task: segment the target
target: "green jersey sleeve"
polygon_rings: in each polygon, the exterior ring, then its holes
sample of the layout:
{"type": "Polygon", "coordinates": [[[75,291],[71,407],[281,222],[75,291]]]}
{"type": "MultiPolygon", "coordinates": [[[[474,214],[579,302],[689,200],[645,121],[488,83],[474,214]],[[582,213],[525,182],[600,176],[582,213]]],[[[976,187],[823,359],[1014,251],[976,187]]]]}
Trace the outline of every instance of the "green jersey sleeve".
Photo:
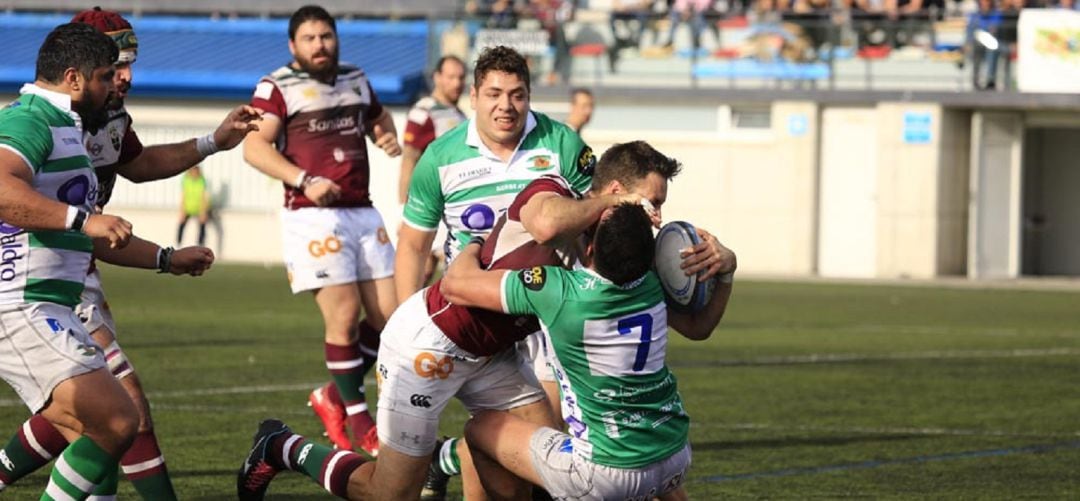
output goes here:
{"type": "Polygon", "coordinates": [[[560,175],[568,181],[574,189],[580,193],[584,193],[590,188],[593,174],[597,160],[591,148],[573,131],[568,128],[564,131],[563,139],[560,144],[560,158],[565,159],[560,166],[560,175]]]}
{"type": "Polygon", "coordinates": [[[506,312],[510,314],[521,315],[535,315],[541,318],[549,318],[557,313],[563,302],[562,289],[563,285],[562,268],[550,266],[539,266],[527,269],[514,270],[504,275],[502,289],[506,312]]]}
{"type": "Polygon", "coordinates": [[[15,151],[28,163],[28,167],[35,173],[45,164],[53,147],[52,135],[46,122],[34,116],[9,107],[0,114],[0,145],[15,151]]]}
{"type": "Polygon", "coordinates": [[[421,229],[433,231],[437,229],[444,212],[445,202],[438,173],[438,156],[429,148],[421,157],[416,166],[409,184],[408,195],[403,211],[403,218],[407,224],[421,229]]]}

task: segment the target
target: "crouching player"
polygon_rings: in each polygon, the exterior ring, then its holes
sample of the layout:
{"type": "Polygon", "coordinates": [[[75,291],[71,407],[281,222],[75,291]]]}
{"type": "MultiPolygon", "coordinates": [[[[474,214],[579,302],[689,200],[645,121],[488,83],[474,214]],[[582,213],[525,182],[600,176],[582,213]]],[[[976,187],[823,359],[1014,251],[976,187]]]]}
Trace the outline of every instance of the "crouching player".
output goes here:
{"type": "MultiPolygon", "coordinates": [[[[504,412],[478,411],[466,425],[466,438],[480,477],[488,493],[497,499],[507,495],[499,490],[511,473],[546,489],[556,499],[618,499],[677,498],[690,465],[689,424],[673,375],[664,364],[669,325],[691,340],[707,339],[722,317],[732,290],[731,283],[720,283],[707,308],[692,316],[668,311],[658,277],[652,271],[654,247],[650,216],[638,205],[624,204],[604,213],[592,236],[587,234],[586,256],[589,267],[570,270],[549,265],[516,271],[482,269],[479,261],[480,245],[470,244],[451,266],[441,283],[442,292],[455,305],[479,307],[515,315],[536,315],[555,358],[551,358],[562,393],[562,410],[570,427],[569,434],[522,420],[504,412]]],[[[729,250],[721,273],[734,272],[735,258],[729,250]]]]}

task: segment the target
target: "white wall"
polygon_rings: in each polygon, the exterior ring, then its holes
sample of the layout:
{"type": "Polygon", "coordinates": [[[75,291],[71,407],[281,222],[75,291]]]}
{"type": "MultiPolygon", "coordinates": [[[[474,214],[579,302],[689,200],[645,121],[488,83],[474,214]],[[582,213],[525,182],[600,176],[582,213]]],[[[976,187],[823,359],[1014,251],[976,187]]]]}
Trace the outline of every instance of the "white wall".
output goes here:
{"type": "MultiPolygon", "coordinates": [[[[820,154],[822,109],[813,102],[776,102],[741,116],[737,106],[648,108],[626,111],[627,106],[612,106],[624,121],[606,115],[584,131],[584,137],[599,155],[613,143],[642,139],[683,163],[683,173],[672,183],[664,215],[666,220],[686,220],[712,232],[739,254],[741,271],[757,274],[812,275],[818,272],[820,154]]],[[[876,122],[876,171],[878,198],[876,214],[876,277],[928,277],[964,271],[964,233],[966,221],[966,130],[960,130],[969,118],[964,112],[946,112],[937,104],[881,103],[868,105],[876,122]],[[909,144],[903,140],[903,114],[912,110],[931,114],[933,126],[929,143],[909,144]]],[[[219,243],[211,230],[208,244],[218,250],[221,260],[274,264],[281,263],[278,217],[283,188],[244,163],[238,150],[212,156],[204,164],[206,176],[224,208],[219,213],[225,239],[219,243]]],[[[137,235],[170,245],[175,238],[180,192],[178,179],[135,185],[121,181],[110,210],[133,221],[137,235]]],[[[178,141],[209,132],[226,113],[231,103],[132,102],[128,109],[145,144],[178,141]]],[[[400,221],[400,206],[395,198],[399,163],[372,147],[371,192],[393,238],[400,221]]],[[[535,103],[535,107],[558,116],[565,103],[535,103]]],[[[398,127],[403,128],[404,109],[392,110],[398,127]]],[[[196,235],[193,227],[187,231],[187,243],[196,235]]]]}

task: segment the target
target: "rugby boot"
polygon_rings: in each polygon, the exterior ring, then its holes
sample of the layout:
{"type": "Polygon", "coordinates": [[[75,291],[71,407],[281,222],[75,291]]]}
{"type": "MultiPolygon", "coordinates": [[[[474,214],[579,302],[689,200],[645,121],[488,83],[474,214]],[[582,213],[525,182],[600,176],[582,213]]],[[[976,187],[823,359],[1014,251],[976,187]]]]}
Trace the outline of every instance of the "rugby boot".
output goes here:
{"type": "Polygon", "coordinates": [[[359,450],[367,454],[373,458],[377,458],[379,451],[379,441],[376,426],[371,426],[363,435],[361,438],[357,439],[354,445],[356,450],[359,450]]]}
{"type": "Polygon", "coordinates": [[[283,422],[269,418],[261,423],[253,439],[253,445],[242,466],[238,473],[237,480],[237,490],[239,501],[260,501],[264,499],[265,493],[272,479],[282,468],[278,465],[273,464],[268,456],[268,449],[275,438],[292,432],[283,422]]]}
{"type": "Polygon", "coordinates": [[[440,466],[440,454],[443,444],[447,437],[437,440],[420,497],[420,501],[444,501],[446,498],[448,484],[450,476],[444,472],[440,466]]]}
{"type": "Polygon", "coordinates": [[[351,444],[346,429],[346,411],[343,405],[336,404],[328,397],[329,386],[335,383],[331,382],[312,391],[308,400],[308,404],[319,418],[325,429],[325,434],[336,449],[351,450],[351,444]]]}

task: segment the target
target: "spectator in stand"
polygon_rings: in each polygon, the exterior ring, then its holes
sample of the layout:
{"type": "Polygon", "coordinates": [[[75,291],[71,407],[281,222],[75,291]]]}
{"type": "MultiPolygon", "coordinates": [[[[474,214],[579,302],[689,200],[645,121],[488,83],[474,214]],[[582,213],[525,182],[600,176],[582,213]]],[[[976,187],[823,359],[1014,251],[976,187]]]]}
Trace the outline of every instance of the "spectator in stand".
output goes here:
{"type": "Polygon", "coordinates": [[[609,62],[611,73],[615,72],[620,50],[624,48],[636,48],[640,46],[642,36],[653,10],[654,0],[613,0],[609,21],[613,42],[608,49],[609,62]]]}
{"type": "Polygon", "coordinates": [[[673,47],[676,30],[680,22],[688,22],[691,28],[693,49],[696,51],[700,46],[700,40],[702,32],[706,26],[706,22],[704,16],[707,11],[711,9],[714,0],[675,0],[671,6],[669,12],[669,16],[671,23],[668,35],[668,40],[663,46],[669,49],[673,47]]]}
{"type": "Polygon", "coordinates": [[[997,66],[1002,47],[1005,43],[1000,39],[1003,17],[1002,13],[996,4],[994,0],[978,0],[978,10],[970,15],[966,29],[965,42],[965,50],[971,57],[973,64],[973,86],[979,90],[991,90],[996,88],[997,66]]]}
{"type": "Polygon", "coordinates": [[[554,50],[554,59],[551,71],[545,79],[545,83],[552,85],[559,83],[565,84],[569,81],[571,66],[568,44],[563,27],[566,23],[572,20],[576,6],[576,0],[530,0],[526,8],[526,14],[540,22],[542,28],[549,33],[549,42],[554,50]]]}
{"type": "Polygon", "coordinates": [[[481,17],[488,16],[488,18],[485,22],[485,27],[493,29],[512,29],[516,28],[520,7],[517,0],[468,0],[465,5],[465,10],[468,15],[481,17]]]}
{"type": "Polygon", "coordinates": [[[839,26],[833,23],[831,0],[778,0],[779,9],[782,13],[782,19],[797,28],[795,36],[804,35],[815,52],[816,56],[822,45],[829,41],[835,47],[839,38],[839,26]]]}

